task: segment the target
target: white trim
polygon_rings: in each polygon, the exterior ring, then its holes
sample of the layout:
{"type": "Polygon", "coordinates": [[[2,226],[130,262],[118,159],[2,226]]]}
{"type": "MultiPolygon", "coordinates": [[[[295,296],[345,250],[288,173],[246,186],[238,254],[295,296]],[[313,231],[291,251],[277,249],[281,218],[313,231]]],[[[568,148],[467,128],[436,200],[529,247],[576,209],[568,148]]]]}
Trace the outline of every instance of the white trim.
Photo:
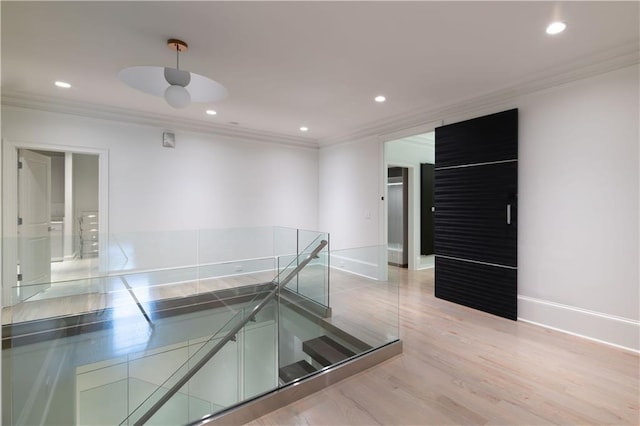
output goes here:
{"type": "Polygon", "coordinates": [[[435,267],[435,265],[432,265],[428,266],[421,266],[416,269],[418,270],[423,270],[434,269],[435,267]]]}
{"type": "Polygon", "coordinates": [[[487,162],[476,163],[464,164],[463,165],[447,166],[439,167],[435,168],[436,171],[441,170],[456,169],[461,168],[481,166],[487,165],[491,165],[507,163],[518,162],[518,159],[510,159],[508,160],[503,160],[487,162]]]}
{"type": "Polygon", "coordinates": [[[438,258],[438,257],[448,259],[465,262],[478,264],[502,268],[515,270],[519,269],[516,267],[504,265],[486,262],[472,260],[449,256],[441,255],[437,255],[436,253],[435,257],[438,258]]]}
{"type": "Polygon", "coordinates": [[[320,147],[342,144],[354,140],[379,135],[392,134],[409,128],[413,128],[448,117],[459,115],[474,117],[484,114],[491,110],[496,111],[504,109],[516,99],[521,96],[597,75],[635,65],[640,62],[640,53],[637,42],[632,42],[577,61],[527,76],[521,83],[485,94],[440,107],[424,107],[407,113],[370,123],[352,132],[319,140],[320,147]]]}
{"type": "Polygon", "coordinates": [[[380,280],[380,265],[376,263],[370,262],[338,255],[330,254],[330,267],[341,271],[350,273],[359,276],[375,280],[380,280]]]}
{"type": "Polygon", "coordinates": [[[350,274],[368,279],[375,280],[377,281],[378,279],[365,274],[356,272],[348,269],[332,265],[330,268],[333,269],[341,271],[341,272],[350,274]]]}
{"type": "Polygon", "coordinates": [[[518,295],[518,320],[530,323],[620,348],[634,352],[640,353],[640,321],[554,302],[526,296],[518,295]]]}
{"type": "Polygon", "coordinates": [[[586,339],[595,342],[603,344],[617,348],[634,353],[640,354],[640,350],[636,350],[623,346],[587,336],[581,334],[575,333],[569,331],[528,320],[518,317],[518,321],[519,321],[537,326],[552,330],[566,334],[586,339]]]}
{"type": "Polygon", "coordinates": [[[230,125],[194,120],[172,116],[131,110],[127,109],[94,104],[39,95],[29,95],[3,91],[1,101],[3,106],[7,106],[21,108],[59,113],[148,126],[208,134],[230,137],[251,142],[261,142],[288,146],[318,149],[319,145],[315,139],[297,137],[252,129],[248,129],[230,125]]]}
{"type": "MultiPolygon", "coordinates": [[[[405,128],[389,133],[379,135],[379,138],[384,142],[390,142],[408,138],[410,137],[432,132],[438,127],[443,125],[443,120],[435,120],[435,121],[428,123],[416,126],[409,128],[405,128]]],[[[416,144],[417,143],[412,141],[408,143],[416,144]]]]}

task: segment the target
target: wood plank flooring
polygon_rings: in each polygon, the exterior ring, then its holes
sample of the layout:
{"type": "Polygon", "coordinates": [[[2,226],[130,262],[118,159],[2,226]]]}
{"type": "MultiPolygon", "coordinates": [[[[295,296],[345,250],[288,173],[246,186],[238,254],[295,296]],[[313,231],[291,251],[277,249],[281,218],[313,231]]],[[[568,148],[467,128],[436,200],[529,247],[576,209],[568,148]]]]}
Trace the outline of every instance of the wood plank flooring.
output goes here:
{"type": "MultiPolygon", "coordinates": [[[[557,424],[564,425],[640,425],[639,404],[640,359],[637,354],[526,323],[507,320],[434,298],[433,293],[433,269],[415,272],[400,270],[400,323],[404,354],[249,423],[253,426],[296,424],[301,425],[439,425],[447,424],[466,425],[496,424],[509,425],[557,424]]],[[[332,272],[332,286],[338,287],[339,275],[332,272]]],[[[376,305],[366,301],[360,303],[358,309],[376,305]]],[[[375,310],[369,317],[376,318],[375,310]]]]}

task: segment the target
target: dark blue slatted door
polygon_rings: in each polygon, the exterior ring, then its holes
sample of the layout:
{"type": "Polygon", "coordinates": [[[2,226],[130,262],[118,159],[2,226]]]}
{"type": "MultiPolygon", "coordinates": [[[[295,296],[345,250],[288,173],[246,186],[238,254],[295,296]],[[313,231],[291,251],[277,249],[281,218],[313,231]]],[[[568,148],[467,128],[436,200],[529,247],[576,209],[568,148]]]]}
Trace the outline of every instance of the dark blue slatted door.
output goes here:
{"type": "Polygon", "coordinates": [[[435,281],[435,295],[440,298],[514,320],[517,318],[517,216],[518,122],[517,109],[436,128],[435,203],[435,236],[434,241],[436,258],[435,281]]]}

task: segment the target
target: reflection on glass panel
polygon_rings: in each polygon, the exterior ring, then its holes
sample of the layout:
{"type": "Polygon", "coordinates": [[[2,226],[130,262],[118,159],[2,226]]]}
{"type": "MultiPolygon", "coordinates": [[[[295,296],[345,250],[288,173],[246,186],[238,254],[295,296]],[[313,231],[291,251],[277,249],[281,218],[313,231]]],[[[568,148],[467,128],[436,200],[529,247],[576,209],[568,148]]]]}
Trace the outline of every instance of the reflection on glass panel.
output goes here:
{"type": "Polygon", "coordinates": [[[373,246],[354,249],[340,250],[333,250],[331,254],[332,275],[331,280],[331,289],[332,323],[354,336],[374,347],[399,339],[399,282],[395,268],[391,274],[387,265],[386,246],[373,246]]]}
{"type": "Polygon", "coordinates": [[[81,259],[84,263],[56,262],[69,268],[52,269],[51,279],[45,282],[11,282],[4,290],[11,303],[3,309],[3,419],[1,424],[131,424],[159,406],[149,417],[148,424],[183,424],[308,376],[399,338],[397,270],[387,268],[386,247],[367,247],[345,250],[329,250],[327,233],[283,228],[245,228],[241,229],[150,233],[131,233],[100,237],[101,249],[94,259],[81,259]]]}

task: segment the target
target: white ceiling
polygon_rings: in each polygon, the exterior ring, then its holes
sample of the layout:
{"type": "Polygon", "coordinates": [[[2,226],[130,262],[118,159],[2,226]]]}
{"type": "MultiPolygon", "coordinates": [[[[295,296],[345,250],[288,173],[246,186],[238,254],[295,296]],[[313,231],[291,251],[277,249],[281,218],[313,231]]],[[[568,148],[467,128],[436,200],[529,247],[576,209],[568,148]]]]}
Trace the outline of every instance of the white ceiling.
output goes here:
{"type": "Polygon", "coordinates": [[[2,96],[34,96],[81,105],[85,103],[225,125],[238,121],[237,127],[309,139],[313,143],[339,137],[413,111],[436,108],[517,85],[577,64],[586,64],[608,52],[639,50],[639,2],[563,2],[511,2],[87,2],[2,2],[2,96]],[[212,105],[193,104],[181,111],[170,108],[163,99],[132,90],[115,77],[120,69],[136,65],[174,66],[176,57],[166,46],[167,38],[181,38],[189,44],[189,51],[181,57],[181,68],[215,79],[229,88],[229,97],[212,105]],[[548,22],[556,16],[569,24],[565,32],[551,38],[544,30],[548,22]],[[66,91],[52,86],[55,80],[69,81],[74,87],[66,91]],[[383,105],[373,102],[373,96],[384,93],[388,100],[383,105]],[[215,118],[203,114],[208,107],[219,111],[215,118]],[[303,134],[297,129],[304,124],[311,130],[303,134]]]}

